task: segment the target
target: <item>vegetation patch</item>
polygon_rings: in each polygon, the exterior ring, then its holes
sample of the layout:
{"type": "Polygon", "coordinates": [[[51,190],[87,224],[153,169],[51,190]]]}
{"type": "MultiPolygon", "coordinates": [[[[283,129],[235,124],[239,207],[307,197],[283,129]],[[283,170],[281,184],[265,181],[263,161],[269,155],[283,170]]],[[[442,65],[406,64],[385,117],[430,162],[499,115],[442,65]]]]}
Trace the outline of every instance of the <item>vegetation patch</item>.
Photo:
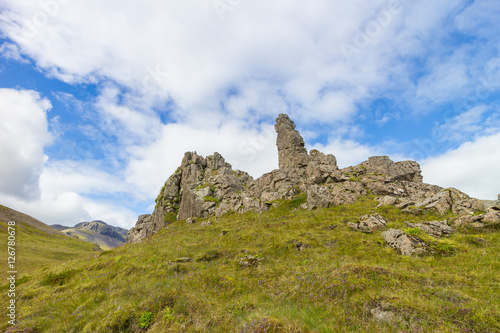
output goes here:
{"type": "Polygon", "coordinates": [[[72,277],[76,274],[76,270],[66,270],[62,272],[57,274],[51,273],[48,274],[41,282],[42,285],[47,286],[60,286],[64,285],[70,281],[72,277]]]}

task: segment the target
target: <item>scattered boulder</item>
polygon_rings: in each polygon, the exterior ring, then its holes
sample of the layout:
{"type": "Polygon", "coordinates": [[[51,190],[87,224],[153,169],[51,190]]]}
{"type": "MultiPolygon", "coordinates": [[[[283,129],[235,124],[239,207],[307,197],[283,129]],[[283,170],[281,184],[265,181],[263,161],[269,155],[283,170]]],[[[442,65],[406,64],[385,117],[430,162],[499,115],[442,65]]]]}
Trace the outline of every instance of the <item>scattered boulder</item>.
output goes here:
{"type": "Polygon", "coordinates": [[[484,207],[479,200],[471,198],[463,192],[453,188],[449,188],[443,190],[428,198],[414,205],[418,208],[430,209],[440,214],[446,214],[449,210],[457,214],[464,215],[469,214],[484,208],[484,207]]]}
{"type": "Polygon", "coordinates": [[[483,215],[482,222],[488,224],[499,224],[500,222],[500,211],[494,210],[491,211],[483,215]]]}
{"type": "Polygon", "coordinates": [[[375,302],[374,306],[370,310],[371,315],[372,315],[374,320],[381,322],[387,323],[391,323],[398,319],[395,309],[390,303],[387,299],[382,299],[375,302]]]}
{"type": "Polygon", "coordinates": [[[398,203],[398,198],[388,195],[385,196],[378,199],[380,204],[376,207],[387,206],[396,205],[397,201],[398,203]]]}
{"type": "Polygon", "coordinates": [[[416,256],[423,255],[429,253],[429,248],[426,242],[415,236],[407,234],[400,230],[394,229],[390,229],[383,232],[382,236],[387,244],[391,247],[396,249],[401,255],[412,256],[416,256]]]}
{"type": "Polygon", "coordinates": [[[485,214],[477,215],[469,215],[460,217],[452,222],[455,226],[462,227],[479,228],[483,228],[487,226],[496,225],[500,224],[500,212],[492,209],[485,214]]]}
{"type": "Polygon", "coordinates": [[[421,230],[427,234],[432,236],[436,238],[444,237],[448,237],[456,231],[455,229],[447,225],[447,221],[446,220],[442,221],[432,221],[412,224],[414,223],[406,222],[404,223],[411,228],[417,228],[421,230]]]}
{"type": "Polygon", "coordinates": [[[349,227],[354,230],[366,233],[373,233],[373,232],[386,230],[386,221],[381,215],[377,214],[371,215],[365,215],[361,217],[357,223],[348,223],[349,227]]]}

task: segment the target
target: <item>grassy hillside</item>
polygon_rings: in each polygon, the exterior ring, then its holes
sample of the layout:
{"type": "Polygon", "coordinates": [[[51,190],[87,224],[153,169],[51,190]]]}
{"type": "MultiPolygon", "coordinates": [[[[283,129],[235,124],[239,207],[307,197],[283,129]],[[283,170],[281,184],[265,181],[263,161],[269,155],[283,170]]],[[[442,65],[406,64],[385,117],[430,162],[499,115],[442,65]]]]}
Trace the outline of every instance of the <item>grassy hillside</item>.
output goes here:
{"type": "MultiPolygon", "coordinates": [[[[21,277],[22,274],[28,275],[39,268],[48,267],[53,267],[57,264],[73,259],[80,258],[92,254],[96,254],[93,250],[94,245],[76,239],[66,235],[51,227],[27,215],[0,205],[0,233],[1,243],[3,246],[0,252],[0,261],[4,267],[7,267],[7,232],[8,228],[7,223],[10,221],[15,221],[16,241],[16,269],[21,277]]],[[[0,275],[3,281],[8,269],[3,269],[0,275]]]]}
{"type": "Polygon", "coordinates": [[[268,212],[226,216],[208,225],[202,225],[200,220],[194,226],[179,220],[143,243],[126,245],[85,260],[74,260],[54,268],[38,271],[26,277],[19,286],[20,297],[18,301],[20,320],[17,331],[44,332],[269,332],[500,332],[500,233],[496,230],[471,231],[462,230],[448,239],[437,240],[405,227],[404,221],[440,220],[450,216],[408,215],[393,207],[376,208],[377,202],[369,196],[353,204],[326,209],[307,211],[296,209],[306,199],[300,195],[296,200],[286,202],[268,212]],[[347,224],[370,212],[378,212],[388,220],[388,227],[403,229],[426,239],[437,254],[421,258],[401,256],[383,243],[380,233],[364,234],[350,230],[347,224]],[[380,309],[382,321],[376,318],[372,309],[380,309]]]}

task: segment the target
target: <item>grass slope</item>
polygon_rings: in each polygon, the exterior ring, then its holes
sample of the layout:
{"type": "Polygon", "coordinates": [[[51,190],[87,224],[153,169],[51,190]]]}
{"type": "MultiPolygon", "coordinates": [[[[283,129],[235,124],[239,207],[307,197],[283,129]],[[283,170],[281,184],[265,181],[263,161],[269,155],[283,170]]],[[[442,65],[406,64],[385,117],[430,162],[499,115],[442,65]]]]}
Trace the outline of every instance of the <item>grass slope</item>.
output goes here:
{"type": "MultiPolygon", "coordinates": [[[[15,247],[16,253],[16,270],[21,274],[30,274],[34,271],[43,267],[53,266],[71,259],[75,259],[95,253],[93,250],[94,245],[76,239],[64,234],[57,230],[27,215],[1,205],[0,208],[0,237],[2,240],[3,249],[0,253],[0,262],[7,264],[7,257],[8,221],[15,221],[16,241],[15,247]]],[[[2,282],[7,270],[1,272],[2,282]]]]}
{"type": "Polygon", "coordinates": [[[388,220],[388,226],[407,230],[416,235],[419,231],[405,229],[404,221],[440,220],[446,217],[427,214],[420,216],[408,215],[393,207],[376,208],[374,197],[366,197],[351,205],[308,211],[295,209],[306,199],[303,195],[263,214],[253,213],[226,216],[209,225],[189,225],[184,221],[176,222],[141,244],[130,244],[96,255],[91,260],[74,260],[58,267],[34,273],[26,278],[19,287],[20,297],[18,301],[20,322],[14,331],[45,332],[280,332],[500,332],[500,266],[499,262],[500,234],[497,230],[484,230],[480,233],[463,230],[448,239],[438,240],[422,235],[438,254],[421,258],[401,256],[384,244],[379,233],[364,234],[350,230],[346,223],[355,221],[362,215],[377,211],[388,220]],[[370,310],[378,306],[395,314],[392,323],[375,320],[370,310]],[[245,258],[249,262],[258,262],[255,266],[243,268],[238,263],[245,258]]]}

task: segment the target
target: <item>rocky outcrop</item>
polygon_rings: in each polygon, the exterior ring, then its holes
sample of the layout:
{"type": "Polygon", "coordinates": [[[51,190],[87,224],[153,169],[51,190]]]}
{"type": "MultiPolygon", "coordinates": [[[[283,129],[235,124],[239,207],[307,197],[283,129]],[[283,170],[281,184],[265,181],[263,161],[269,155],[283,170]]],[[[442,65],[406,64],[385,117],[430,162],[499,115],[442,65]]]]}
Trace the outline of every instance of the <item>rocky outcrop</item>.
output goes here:
{"type": "Polygon", "coordinates": [[[372,233],[378,231],[382,231],[386,230],[386,226],[387,222],[385,220],[381,215],[377,214],[373,214],[371,215],[365,215],[361,217],[357,223],[348,223],[349,227],[354,230],[366,233],[372,233]]]}
{"type": "Polygon", "coordinates": [[[130,242],[137,242],[150,236],[175,220],[182,220],[194,217],[204,218],[214,215],[220,215],[231,210],[239,211],[245,200],[242,194],[253,179],[245,171],[233,170],[230,164],[226,162],[220,154],[216,153],[205,158],[194,152],[186,152],[180,166],[173,175],[169,177],[156,200],[156,206],[152,215],[140,215],[135,227],[130,230],[126,240],[130,242]]]}
{"type": "Polygon", "coordinates": [[[404,223],[411,228],[417,228],[421,230],[427,234],[436,238],[444,237],[448,237],[452,235],[455,231],[455,229],[447,225],[447,221],[428,221],[420,223],[415,223],[415,224],[408,222],[404,223]]]}
{"type": "Polygon", "coordinates": [[[158,225],[156,226],[152,223],[151,218],[151,214],[145,214],[139,216],[137,221],[134,227],[130,229],[126,236],[127,243],[135,243],[148,238],[161,229],[161,226],[158,225]]]}
{"type": "Polygon", "coordinates": [[[459,190],[453,188],[449,188],[441,191],[430,197],[429,197],[422,201],[415,204],[415,208],[423,208],[435,211],[440,214],[444,214],[450,211],[457,214],[464,215],[473,213],[484,208],[484,206],[480,200],[474,199],[459,190]]]}
{"type": "Polygon", "coordinates": [[[423,255],[429,253],[428,245],[422,240],[416,236],[407,234],[400,230],[394,229],[390,229],[382,233],[382,236],[387,244],[391,247],[396,249],[401,255],[412,256],[416,256],[423,255]]]}
{"type": "MultiPolygon", "coordinates": [[[[414,161],[394,162],[386,156],[374,156],[356,166],[339,170],[335,156],[315,150],[307,151],[302,137],[296,129],[294,122],[285,114],[280,114],[276,120],[275,128],[277,135],[276,143],[279,157],[279,168],[263,175],[255,180],[243,171],[234,170],[218,152],[205,158],[194,152],[185,153],[181,165],[166,182],[157,198],[154,212],[150,215],[142,215],[126,237],[129,242],[137,242],[150,236],[173,221],[197,217],[219,216],[231,211],[239,213],[250,211],[264,211],[277,204],[284,199],[291,199],[301,193],[307,194],[307,202],[301,205],[302,209],[325,208],[355,202],[360,197],[369,193],[379,196],[381,205],[394,205],[412,212],[430,209],[442,214],[451,211],[465,215],[487,206],[484,202],[469,197],[453,188],[445,190],[438,186],[423,183],[420,166],[414,161]]],[[[360,222],[357,226],[362,231],[377,227],[366,225],[360,222]]],[[[492,208],[497,203],[490,203],[492,208]]]]}
{"type": "Polygon", "coordinates": [[[474,215],[468,215],[460,217],[456,219],[452,222],[455,226],[460,227],[466,227],[479,229],[485,227],[499,225],[500,223],[500,211],[495,209],[490,209],[490,211],[484,214],[474,215]]]}
{"type": "Polygon", "coordinates": [[[280,114],[276,120],[275,129],[277,133],[277,143],[279,162],[279,169],[289,169],[304,168],[308,166],[309,158],[304,141],[299,132],[295,130],[295,125],[286,114],[280,114]]]}

